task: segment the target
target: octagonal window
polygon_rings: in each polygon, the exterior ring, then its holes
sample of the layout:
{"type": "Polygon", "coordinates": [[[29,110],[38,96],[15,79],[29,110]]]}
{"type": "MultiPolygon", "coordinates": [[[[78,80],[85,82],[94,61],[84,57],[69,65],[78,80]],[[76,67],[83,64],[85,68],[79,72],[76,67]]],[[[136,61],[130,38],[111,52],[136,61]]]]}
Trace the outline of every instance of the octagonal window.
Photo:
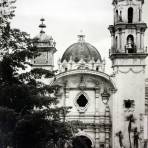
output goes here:
{"type": "Polygon", "coordinates": [[[77,100],[77,104],[81,107],[85,107],[87,105],[88,101],[84,95],[82,93],[77,100]]]}

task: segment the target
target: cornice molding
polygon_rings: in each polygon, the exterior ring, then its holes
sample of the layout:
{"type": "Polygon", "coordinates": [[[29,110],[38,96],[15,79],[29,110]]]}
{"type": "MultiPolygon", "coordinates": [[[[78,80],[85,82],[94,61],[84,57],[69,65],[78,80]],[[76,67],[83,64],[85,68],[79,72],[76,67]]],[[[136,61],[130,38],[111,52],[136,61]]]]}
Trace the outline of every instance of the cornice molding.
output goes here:
{"type": "Polygon", "coordinates": [[[51,84],[54,85],[55,82],[56,84],[56,80],[60,79],[61,78],[73,75],[77,75],[78,74],[82,75],[89,74],[87,75],[92,75],[96,76],[101,77],[110,82],[115,90],[117,90],[116,87],[116,86],[112,78],[113,77],[111,77],[107,74],[102,72],[90,70],[85,69],[81,70],[80,69],[76,70],[73,70],[57,74],[55,77],[55,81],[51,84]]]}

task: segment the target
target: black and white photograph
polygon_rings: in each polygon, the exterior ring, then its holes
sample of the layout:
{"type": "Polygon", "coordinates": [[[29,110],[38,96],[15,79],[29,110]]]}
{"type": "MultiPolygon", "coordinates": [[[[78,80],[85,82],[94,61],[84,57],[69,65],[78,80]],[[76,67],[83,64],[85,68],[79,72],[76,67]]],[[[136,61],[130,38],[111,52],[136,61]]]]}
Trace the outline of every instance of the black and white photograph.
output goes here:
{"type": "Polygon", "coordinates": [[[148,148],[148,28],[148,0],[0,0],[0,148],[148,148]]]}

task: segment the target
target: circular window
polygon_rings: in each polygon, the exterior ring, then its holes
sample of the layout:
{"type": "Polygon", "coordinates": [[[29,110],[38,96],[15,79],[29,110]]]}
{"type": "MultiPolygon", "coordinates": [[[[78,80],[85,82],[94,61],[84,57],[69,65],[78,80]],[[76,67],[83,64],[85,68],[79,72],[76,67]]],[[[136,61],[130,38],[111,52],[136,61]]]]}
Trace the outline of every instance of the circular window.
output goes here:
{"type": "Polygon", "coordinates": [[[81,107],[85,107],[87,105],[88,101],[84,95],[82,93],[82,96],[81,94],[77,100],[77,104],[81,107]]]}

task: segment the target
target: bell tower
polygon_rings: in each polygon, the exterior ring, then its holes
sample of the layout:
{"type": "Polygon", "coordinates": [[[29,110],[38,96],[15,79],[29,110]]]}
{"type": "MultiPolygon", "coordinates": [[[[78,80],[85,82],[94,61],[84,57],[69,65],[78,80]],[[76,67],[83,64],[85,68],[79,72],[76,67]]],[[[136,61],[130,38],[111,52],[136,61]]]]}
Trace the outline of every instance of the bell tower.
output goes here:
{"type": "Polygon", "coordinates": [[[113,140],[113,148],[126,147],[131,148],[137,146],[139,146],[135,148],[142,148],[144,143],[143,132],[143,116],[145,113],[145,60],[147,56],[147,52],[144,46],[144,34],[147,27],[146,23],[142,22],[142,7],[144,3],[144,0],[113,0],[112,5],[113,3],[114,24],[109,26],[112,41],[111,48],[109,52],[109,56],[112,62],[113,74],[113,78],[115,81],[117,89],[113,101],[113,136],[112,134],[113,140]],[[136,138],[135,134],[138,134],[137,139],[136,138]],[[139,140],[141,137],[141,141],[139,140]]]}
{"type": "Polygon", "coordinates": [[[33,38],[33,44],[35,48],[37,53],[38,53],[38,56],[34,57],[31,62],[32,62],[32,69],[33,67],[38,68],[42,68],[52,71],[54,66],[54,53],[57,51],[55,46],[56,44],[57,43],[53,40],[52,36],[50,36],[46,35],[45,30],[44,32],[44,28],[46,28],[46,25],[44,23],[45,19],[43,18],[41,18],[41,24],[39,26],[40,30],[41,28],[39,35],[37,35],[37,36],[33,38]]]}

